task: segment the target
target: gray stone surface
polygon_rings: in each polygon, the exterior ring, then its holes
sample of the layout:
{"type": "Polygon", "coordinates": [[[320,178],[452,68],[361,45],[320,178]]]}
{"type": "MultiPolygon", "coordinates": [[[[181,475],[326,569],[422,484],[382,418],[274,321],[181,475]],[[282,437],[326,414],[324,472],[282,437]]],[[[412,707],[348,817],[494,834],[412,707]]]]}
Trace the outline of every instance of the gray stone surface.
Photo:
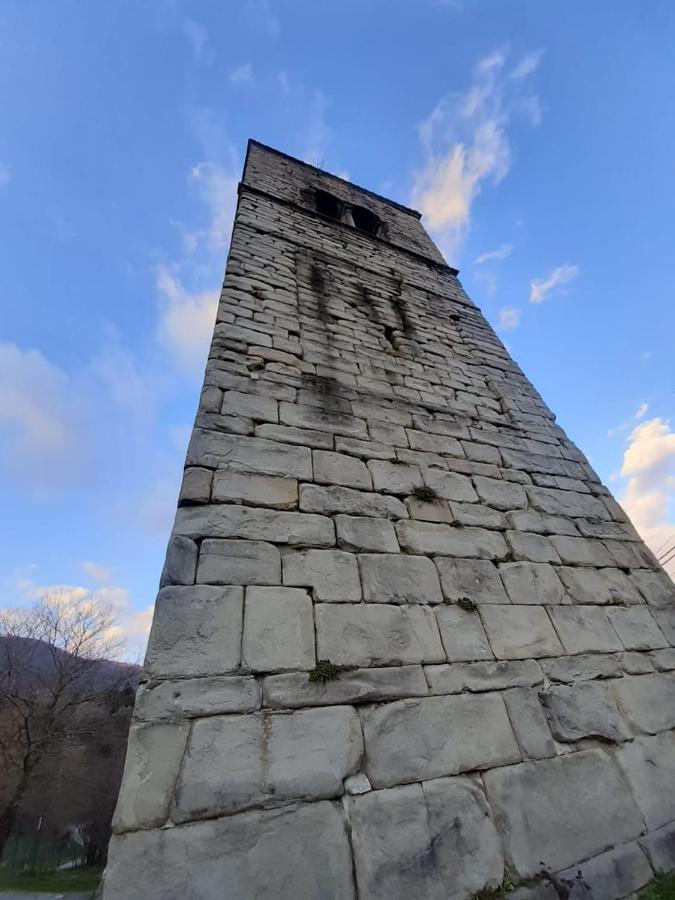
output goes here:
{"type": "Polygon", "coordinates": [[[567,656],[555,659],[542,660],[541,665],[547,677],[555,682],[570,683],[601,678],[621,677],[622,671],[622,660],[620,654],[580,654],[575,656],[567,656]]]}
{"type": "Polygon", "coordinates": [[[561,606],[550,608],[550,616],[567,653],[572,654],[594,652],[612,652],[624,649],[609,621],[606,610],[599,607],[589,606],[561,606]]]}
{"type": "Polygon", "coordinates": [[[190,587],[166,587],[161,589],[157,598],[144,666],[148,673],[167,676],[178,675],[190,676],[228,673],[236,669],[240,662],[243,600],[243,587],[215,587],[198,585],[190,587]]]}
{"type": "Polygon", "coordinates": [[[507,688],[537,685],[543,683],[543,673],[536,660],[514,661],[490,661],[485,661],[458,663],[454,662],[448,665],[431,665],[424,667],[431,694],[457,693],[462,691],[481,692],[507,689],[507,688]]]}
{"type": "Polygon", "coordinates": [[[251,437],[228,434],[200,429],[194,429],[188,450],[186,464],[213,467],[224,465],[242,471],[307,479],[311,479],[311,451],[304,447],[292,446],[258,437],[251,437]]]}
{"type": "MultiPolygon", "coordinates": [[[[556,755],[556,747],[543,709],[539,699],[538,691],[528,687],[516,687],[505,690],[502,695],[513,729],[524,760],[529,760],[552,757],[556,755]]],[[[510,663],[508,665],[526,665],[529,663],[510,663]]],[[[517,683],[515,678],[512,683],[517,683]]]]}
{"type": "Polygon", "coordinates": [[[300,487],[300,509],[306,512],[327,514],[340,513],[358,516],[370,516],[396,519],[408,517],[405,505],[397,498],[370,492],[361,491],[339,486],[323,487],[315,485],[307,484],[300,487]]]}
{"type": "Polygon", "coordinates": [[[521,757],[502,698],[497,694],[441,696],[397,701],[361,713],[366,750],[366,771],[374,787],[378,788],[504,765],[518,761],[521,757]]]}
{"type": "Polygon", "coordinates": [[[640,843],[647,855],[655,871],[670,872],[675,870],[675,824],[670,824],[641,838],[640,843]]]}
{"type": "Polygon", "coordinates": [[[436,604],[443,600],[438,574],[432,561],[425,557],[402,555],[394,557],[388,554],[360,554],[359,561],[364,600],[371,602],[436,604]]]}
{"type": "Polygon", "coordinates": [[[611,623],[623,645],[628,650],[648,650],[666,647],[667,643],[656,623],[649,608],[637,606],[622,608],[612,608],[607,611],[611,623]]]}
{"type": "Polygon", "coordinates": [[[553,535],[550,540],[560,558],[565,565],[580,566],[610,566],[614,565],[614,560],[604,545],[599,541],[587,538],[580,538],[563,535],[553,535]]]}
{"type": "Polygon", "coordinates": [[[316,604],[315,610],[318,658],[329,659],[333,663],[359,666],[396,665],[412,663],[445,661],[445,656],[433,611],[424,606],[397,606],[381,604],[344,605],[326,604],[316,604]]]}
{"type": "Polygon", "coordinates": [[[179,497],[179,505],[194,504],[202,504],[210,502],[212,480],[213,476],[213,471],[209,469],[198,467],[191,467],[185,469],[179,497]]]}
{"type": "Polygon", "coordinates": [[[491,603],[505,603],[509,602],[495,564],[487,560],[481,560],[454,558],[436,558],[435,563],[440,575],[443,594],[449,601],[456,602],[463,599],[469,599],[476,604],[491,603]]]}
{"type": "Polygon", "coordinates": [[[550,540],[542,535],[511,531],[506,531],[506,537],[514,559],[529,561],[535,563],[559,563],[560,559],[550,540]]]}
{"type": "Polygon", "coordinates": [[[282,587],[249,587],[246,592],[242,646],[242,665],[254,671],[265,672],[299,669],[309,670],[315,666],[314,629],[312,601],[305,590],[282,587]]]}
{"type": "Polygon", "coordinates": [[[499,573],[511,603],[520,605],[525,604],[554,605],[566,602],[566,594],[553,566],[545,563],[521,562],[502,563],[499,567],[499,573]]]}
{"type": "Polygon", "coordinates": [[[129,900],[133,897],[145,900],[223,900],[224,893],[234,886],[235,896],[260,900],[354,900],[351,854],[342,814],[332,802],[325,802],[254,812],[158,831],[138,832],[115,837],[111,845],[103,900],[129,900]]]}
{"type": "Polygon", "coordinates": [[[316,600],[337,602],[344,601],[359,601],[361,597],[361,586],[356,555],[339,550],[310,550],[288,553],[283,556],[283,580],[285,585],[311,587],[316,600]]]}
{"type": "Polygon", "coordinates": [[[173,584],[190,585],[194,583],[197,562],[198,550],[197,544],[188,538],[177,536],[172,536],[169,542],[164,566],[160,581],[160,587],[173,584]]]}
{"type": "Polygon", "coordinates": [[[638,571],[631,574],[632,580],[649,605],[654,609],[675,611],[675,586],[670,578],[664,572],[638,571]]]}
{"type": "Polygon", "coordinates": [[[267,507],[283,510],[295,509],[298,505],[298,486],[297,479],[270,475],[258,475],[221,467],[214,474],[212,493],[212,500],[219,502],[238,502],[245,501],[251,505],[267,507]]]}
{"type": "Polygon", "coordinates": [[[653,872],[645,854],[637,843],[632,843],[616,848],[579,865],[573,866],[557,874],[557,880],[569,889],[568,900],[616,900],[642,888],[653,877],[653,872]]]}
{"type": "Polygon", "coordinates": [[[519,877],[532,877],[544,868],[555,872],[602,851],[607,847],[639,836],[643,828],[642,818],[625,786],[621,771],[603,750],[586,750],[555,759],[540,760],[492,770],[483,775],[489,802],[505,844],[506,853],[519,877]]]}
{"type": "Polygon", "coordinates": [[[675,734],[671,731],[652,736],[637,738],[619,749],[617,757],[630,787],[631,791],[649,829],[658,828],[675,819],[675,792],[671,789],[675,781],[675,734]]]}
{"type": "Polygon", "coordinates": [[[399,548],[393,524],[389,520],[359,516],[337,515],[335,519],[338,546],[343,549],[357,552],[359,551],[381,553],[398,553],[399,548]]]}
{"type": "Polygon", "coordinates": [[[610,602],[622,605],[626,605],[644,604],[644,599],[631,578],[619,569],[615,568],[603,568],[596,571],[603,578],[610,595],[610,602]]]}
{"type": "Polygon", "coordinates": [[[493,652],[498,659],[523,659],[562,655],[563,649],[544,608],[533,606],[495,606],[484,605],[479,609],[493,652]]]}
{"type": "Polygon", "coordinates": [[[345,454],[321,450],[314,450],[312,454],[314,479],[317,483],[343,486],[366,490],[372,490],[372,479],[365,462],[345,454]]]}
{"type": "Polygon", "coordinates": [[[206,539],[201,543],[197,573],[197,582],[204,584],[261,585],[279,584],[281,578],[281,559],[279,551],[273,544],[267,542],[219,539],[206,539]]]}
{"type": "Polygon", "coordinates": [[[413,896],[430,900],[461,900],[484,888],[496,888],[503,879],[503,860],[499,840],[488,810],[484,795],[477,784],[468,778],[456,777],[373,792],[351,802],[350,811],[357,883],[361,896],[386,900],[410,900],[413,896]]]}
{"type": "Polygon", "coordinates": [[[149,720],[190,718],[218,714],[250,711],[260,706],[260,686],[254,678],[246,676],[205,676],[200,678],[173,679],[147,683],[140,686],[136,699],[135,714],[136,718],[149,720]]]}
{"type": "Polygon", "coordinates": [[[372,460],[367,464],[372,476],[375,490],[393,494],[404,495],[410,494],[415,488],[423,484],[421,471],[418,467],[404,464],[397,464],[389,461],[379,460],[372,460]]]}
{"type": "Polygon", "coordinates": [[[624,714],[637,733],[653,734],[675,727],[675,676],[655,673],[642,676],[632,676],[610,682],[612,689],[624,714]]]}
{"type": "Polygon", "coordinates": [[[409,553],[455,556],[473,558],[504,559],[508,552],[503,537],[499,533],[483,529],[413,521],[402,521],[397,523],[396,530],[401,547],[409,553]]]}
{"type": "Polygon", "coordinates": [[[189,730],[187,723],[178,724],[160,723],[145,723],[131,725],[123,779],[123,787],[114,815],[112,827],[117,832],[163,825],[167,818],[174,788],[185,748],[189,730]]]}
{"type": "Polygon", "coordinates": [[[173,532],[195,538],[211,537],[216,538],[235,538],[287,543],[292,546],[329,547],[335,544],[334,524],[328,517],[231,505],[209,505],[205,506],[179,508],[173,532]]]}
{"type": "Polygon", "coordinates": [[[590,604],[597,604],[601,605],[610,603],[612,599],[609,582],[599,571],[590,568],[572,567],[561,566],[557,568],[556,572],[574,603],[583,605],[590,604]]]}
{"type": "Polygon", "coordinates": [[[606,684],[602,682],[592,681],[566,686],[556,686],[540,693],[540,698],[548,717],[554,737],[559,741],[572,742],[591,737],[595,737],[612,742],[622,742],[631,737],[631,733],[619,711],[615,698],[606,684]]]}
{"type": "Polygon", "coordinates": [[[371,702],[427,695],[429,689],[421,665],[402,665],[392,667],[359,669],[342,673],[335,679],[322,683],[311,683],[306,673],[286,673],[267,676],[263,682],[263,695],[265,707],[286,708],[333,705],[337,704],[371,702]]]}
{"type": "Polygon", "coordinates": [[[278,802],[303,799],[313,801],[342,795],[344,779],[357,770],[363,751],[363,742],[358,717],[350,706],[334,706],[327,709],[300,710],[293,713],[266,713],[243,716],[217,716],[195,721],[177,787],[172,819],[181,822],[235,812],[271,801],[278,802]]]}
{"type": "Polygon", "coordinates": [[[440,469],[428,468],[424,471],[424,483],[435,490],[438,496],[447,500],[473,502],[478,499],[470,479],[466,476],[453,472],[446,472],[440,469]]]}
{"type": "Polygon", "coordinates": [[[449,661],[454,662],[473,660],[492,660],[494,656],[486,635],[484,627],[479,615],[476,611],[467,611],[458,606],[441,606],[436,611],[436,616],[443,644],[449,661]]]}
{"type": "Polygon", "coordinates": [[[524,508],[527,504],[527,497],[522,487],[516,484],[507,481],[476,475],[473,480],[478,496],[487,504],[501,510],[509,511],[524,508]]]}

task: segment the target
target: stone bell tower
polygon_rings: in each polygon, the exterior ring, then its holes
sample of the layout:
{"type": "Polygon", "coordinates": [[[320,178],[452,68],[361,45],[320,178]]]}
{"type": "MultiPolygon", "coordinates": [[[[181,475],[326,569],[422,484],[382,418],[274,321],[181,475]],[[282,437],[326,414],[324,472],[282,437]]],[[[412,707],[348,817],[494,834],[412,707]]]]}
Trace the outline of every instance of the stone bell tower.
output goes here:
{"type": "Polygon", "coordinates": [[[457,900],[511,883],[517,899],[625,898],[675,859],[675,589],[608,491],[506,351],[422,227],[418,213],[252,141],[248,151],[219,309],[137,701],[104,888],[104,900],[457,900]]]}

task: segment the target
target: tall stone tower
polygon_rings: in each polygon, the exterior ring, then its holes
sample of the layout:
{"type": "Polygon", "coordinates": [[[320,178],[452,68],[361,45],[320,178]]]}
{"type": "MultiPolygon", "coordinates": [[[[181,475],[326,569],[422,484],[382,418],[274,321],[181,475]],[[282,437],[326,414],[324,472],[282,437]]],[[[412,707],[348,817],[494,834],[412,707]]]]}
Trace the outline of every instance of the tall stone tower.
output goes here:
{"type": "Polygon", "coordinates": [[[611,496],[504,348],[423,229],[417,213],[252,141],[248,151],[223,290],[137,702],[104,890],[104,900],[456,900],[513,883],[516,898],[621,898],[640,888],[657,869],[675,868],[675,589],[611,496]]]}

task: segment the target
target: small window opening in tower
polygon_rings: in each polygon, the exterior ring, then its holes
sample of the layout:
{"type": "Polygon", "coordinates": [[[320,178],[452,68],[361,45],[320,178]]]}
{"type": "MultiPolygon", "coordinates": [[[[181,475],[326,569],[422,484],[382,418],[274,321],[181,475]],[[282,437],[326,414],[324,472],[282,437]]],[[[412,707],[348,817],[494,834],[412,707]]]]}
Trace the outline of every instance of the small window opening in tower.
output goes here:
{"type": "Polygon", "coordinates": [[[340,202],[338,198],[327,192],[322,190],[315,190],[315,196],[316,211],[325,216],[336,220],[340,220],[340,202]]]}
{"type": "Polygon", "coordinates": [[[351,206],[351,213],[355,226],[359,229],[370,234],[377,235],[380,229],[381,222],[377,216],[365,207],[357,206],[351,206]]]}

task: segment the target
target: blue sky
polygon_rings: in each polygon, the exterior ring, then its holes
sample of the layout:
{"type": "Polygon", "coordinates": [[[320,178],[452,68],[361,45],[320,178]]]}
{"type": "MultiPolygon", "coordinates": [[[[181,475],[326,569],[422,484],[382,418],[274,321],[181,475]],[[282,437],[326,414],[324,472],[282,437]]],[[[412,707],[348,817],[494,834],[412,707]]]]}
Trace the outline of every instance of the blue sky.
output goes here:
{"type": "Polygon", "coordinates": [[[511,352],[654,546],[675,537],[675,424],[672,337],[675,330],[673,226],[675,203],[675,7],[670,0],[569,2],[478,0],[341,0],[144,1],[5,0],[0,11],[0,491],[4,526],[0,550],[1,605],[29,604],[40,589],[57,585],[86,589],[114,604],[133,650],[142,644],[174,511],[184,452],[195,409],[246,144],[249,135],[423,211],[429,230],[511,352]]]}

